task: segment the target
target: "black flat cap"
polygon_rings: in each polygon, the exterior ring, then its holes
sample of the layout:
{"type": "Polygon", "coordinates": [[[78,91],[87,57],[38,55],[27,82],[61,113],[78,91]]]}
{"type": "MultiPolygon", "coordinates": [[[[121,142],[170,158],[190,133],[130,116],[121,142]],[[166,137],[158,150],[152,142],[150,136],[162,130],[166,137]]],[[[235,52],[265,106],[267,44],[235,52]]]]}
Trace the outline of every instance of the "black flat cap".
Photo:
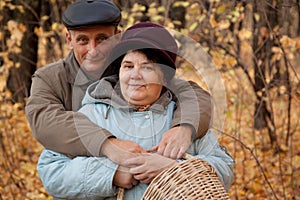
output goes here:
{"type": "Polygon", "coordinates": [[[69,6],[63,13],[62,20],[67,29],[73,29],[86,27],[98,25],[118,25],[121,19],[121,12],[119,8],[112,2],[108,0],[79,0],[69,6]]]}

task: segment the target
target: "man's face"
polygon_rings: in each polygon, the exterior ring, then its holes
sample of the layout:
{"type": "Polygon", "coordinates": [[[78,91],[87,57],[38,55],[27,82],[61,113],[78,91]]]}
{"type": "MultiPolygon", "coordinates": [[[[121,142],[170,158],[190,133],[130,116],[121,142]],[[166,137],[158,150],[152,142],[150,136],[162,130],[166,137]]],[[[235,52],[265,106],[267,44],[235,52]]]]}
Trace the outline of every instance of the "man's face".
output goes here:
{"type": "Polygon", "coordinates": [[[91,27],[75,29],[67,31],[66,38],[69,49],[74,51],[75,58],[83,69],[84,71],[89,72],[99,72],[103,66],[108,55],[110,51],[114,44],[113,44],[112,40],[107,40],[116,33],[116,28],[112,25],[100,25],[91,27]]]}

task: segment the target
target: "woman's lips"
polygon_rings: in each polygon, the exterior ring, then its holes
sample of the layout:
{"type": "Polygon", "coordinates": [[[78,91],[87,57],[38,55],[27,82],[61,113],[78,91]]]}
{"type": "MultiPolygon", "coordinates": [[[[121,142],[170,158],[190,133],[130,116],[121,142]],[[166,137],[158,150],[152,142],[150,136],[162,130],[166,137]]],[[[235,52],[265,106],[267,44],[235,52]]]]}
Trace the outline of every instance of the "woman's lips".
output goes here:
{"type": "Polygon", "coordinates": [[[145,86],[144,84],[128,84],[128,86],[132,88],[137,89],[141,88],[145,86]]]}

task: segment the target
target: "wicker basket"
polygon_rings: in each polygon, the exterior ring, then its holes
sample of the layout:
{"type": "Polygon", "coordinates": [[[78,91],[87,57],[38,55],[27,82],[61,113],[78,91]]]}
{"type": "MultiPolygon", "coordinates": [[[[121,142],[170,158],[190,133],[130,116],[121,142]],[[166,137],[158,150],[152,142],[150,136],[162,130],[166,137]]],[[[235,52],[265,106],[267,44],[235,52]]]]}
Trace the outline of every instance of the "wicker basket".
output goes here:
{"type": "MultiPolygon", "coordinates": [[[[142,199],[145,200],[161,199],[165,200],[170,199],[170,200],[185,199],[191,200],[192,199],[202,200],[211,199],[224,200],[224,199],[228,200],[229,198],[228,194],[219,179],[213,167],[211,166],[205,161],[199,158],[195,158],[189,155],[186,155],[187,161],[182,162],[179,164],[162,172],[154,179],[152,181],[145,192],[142,199]]],[[[117,199],[122,199],[123,194],[119,193],[123,192],[124,192],[121,188],[118,193],[121,195],[117,199]]]]}

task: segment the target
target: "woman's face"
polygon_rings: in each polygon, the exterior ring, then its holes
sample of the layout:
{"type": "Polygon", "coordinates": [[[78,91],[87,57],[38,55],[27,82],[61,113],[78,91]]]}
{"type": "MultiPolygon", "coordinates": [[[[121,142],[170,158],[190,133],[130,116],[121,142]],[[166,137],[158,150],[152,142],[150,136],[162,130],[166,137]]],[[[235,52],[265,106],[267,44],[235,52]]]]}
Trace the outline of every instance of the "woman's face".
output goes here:
{"type": "Polygon", "coordinates": [[[148,105],[153,103],[159,98],[164,82],[164,77],[163,73],[158,65],[154,63],[147,59],[146,55],[138,51],[129,51],[124,57],[121,64],[119,75],[121,90],[122,94],[126,101],[133,105],[148,105]]]}

